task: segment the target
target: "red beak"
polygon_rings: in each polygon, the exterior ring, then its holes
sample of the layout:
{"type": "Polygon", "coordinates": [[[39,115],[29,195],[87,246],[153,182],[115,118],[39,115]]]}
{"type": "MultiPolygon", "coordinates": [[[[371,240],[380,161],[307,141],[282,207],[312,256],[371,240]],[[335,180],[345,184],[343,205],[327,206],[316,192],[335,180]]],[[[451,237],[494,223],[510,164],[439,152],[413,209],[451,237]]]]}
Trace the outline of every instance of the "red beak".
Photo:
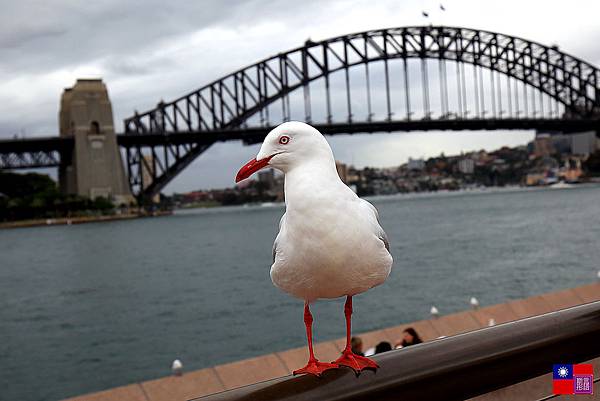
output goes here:
{"type": "Polygon", "coordinates": [[[241,168],[238,172],[236,176],[235,182],[237,183],[249,177],[254,173],[267,166],[272,156],[260,160],[252,159],[241,168]]]}

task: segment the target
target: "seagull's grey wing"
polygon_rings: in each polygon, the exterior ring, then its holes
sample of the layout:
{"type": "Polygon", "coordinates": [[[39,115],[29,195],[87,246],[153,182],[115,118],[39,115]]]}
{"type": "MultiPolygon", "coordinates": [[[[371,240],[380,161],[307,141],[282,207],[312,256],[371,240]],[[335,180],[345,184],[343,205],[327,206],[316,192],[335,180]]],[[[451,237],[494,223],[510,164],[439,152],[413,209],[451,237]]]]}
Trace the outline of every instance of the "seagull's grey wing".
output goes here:
{"type": "Polygon", "coordinates": [[[388,239],[387,235],[381,226],[377,209],[369,202],[361,198],[358,199],[367,207],[367,208],[371,210],[374,215],[375,218],[377,223],[377,231],[376,236],[377,234],[378,238],[382,240],[388,252],[389,252],[390,248],[389,240],[388,239]]]}
{"type": "Polygon", "coordinates": [[[280,220],[279,227],[279,232],[274,242],[272,252],[273,263],[275,262],[276,252],[277,252],[278,240],[283,226],[285,221],[285,213],[284,213],[280,220]]]}

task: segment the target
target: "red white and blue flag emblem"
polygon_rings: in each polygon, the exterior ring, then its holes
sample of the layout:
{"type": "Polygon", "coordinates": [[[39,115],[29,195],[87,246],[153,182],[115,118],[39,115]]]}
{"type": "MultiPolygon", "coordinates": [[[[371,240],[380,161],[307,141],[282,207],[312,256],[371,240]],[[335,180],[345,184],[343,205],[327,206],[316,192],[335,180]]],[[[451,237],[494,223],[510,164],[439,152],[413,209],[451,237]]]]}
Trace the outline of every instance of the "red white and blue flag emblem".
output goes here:
{"type": "Polygon", "coordinates": [[[553,367],[553,394],[593,394],[593,365],[589,364],[555,364],[553,367]]]}

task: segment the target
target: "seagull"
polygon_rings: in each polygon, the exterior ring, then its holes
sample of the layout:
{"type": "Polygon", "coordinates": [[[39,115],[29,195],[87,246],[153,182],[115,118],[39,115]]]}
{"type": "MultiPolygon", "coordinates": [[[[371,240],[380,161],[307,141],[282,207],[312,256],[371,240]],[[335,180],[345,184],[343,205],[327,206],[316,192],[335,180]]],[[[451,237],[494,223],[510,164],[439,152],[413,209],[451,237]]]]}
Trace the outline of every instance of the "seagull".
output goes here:
{"type": "Polygon", "coordinates": [[[378,213],[375,207],[359,197],[341,181],[336,169],[333,153],[324,136],[315,128],[302,122],[290,121],[277,126],[267,135],[256,157],[241,168],[236,177],[236,183],[249,177],[262,168],[271,167],[281,171],[285,176],[285,198],[286,210],[279,223],[279,232],[273,245],[273,261],[270,273],[273,284],[290,295],[304,300],[304,317],[309,355],[309,359],[305,367],[295,370],[293,374],[310,374],[321,376],[324,371],[342,366],[351,367],[357,375],[364,369],[376,370],[379,366],[373,360],[353,353],[351,349],[351,321],[353,297],[383,283],[389,276],[393,262],[387,237],[378,220],[378,213]],[[332,299],[346,296],[344,308],[346,324],[346,345],[340,357],[331,363],[319,361],[314,355],[312,339],[312,327],[313,319],[309,305],[318,299],[332,299]]]}

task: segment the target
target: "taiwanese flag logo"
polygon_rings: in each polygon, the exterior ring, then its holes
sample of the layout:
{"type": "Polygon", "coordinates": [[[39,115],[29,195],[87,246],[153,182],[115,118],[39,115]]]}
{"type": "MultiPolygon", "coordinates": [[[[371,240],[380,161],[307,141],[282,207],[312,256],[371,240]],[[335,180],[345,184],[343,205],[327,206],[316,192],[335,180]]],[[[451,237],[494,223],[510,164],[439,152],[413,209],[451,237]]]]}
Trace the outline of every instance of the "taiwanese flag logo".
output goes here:
{"type": "Polygon", "coordinates": [[[593,365],[589,364],[555,364],[553,367],[553,394],[593,394],[593,365]]]}

